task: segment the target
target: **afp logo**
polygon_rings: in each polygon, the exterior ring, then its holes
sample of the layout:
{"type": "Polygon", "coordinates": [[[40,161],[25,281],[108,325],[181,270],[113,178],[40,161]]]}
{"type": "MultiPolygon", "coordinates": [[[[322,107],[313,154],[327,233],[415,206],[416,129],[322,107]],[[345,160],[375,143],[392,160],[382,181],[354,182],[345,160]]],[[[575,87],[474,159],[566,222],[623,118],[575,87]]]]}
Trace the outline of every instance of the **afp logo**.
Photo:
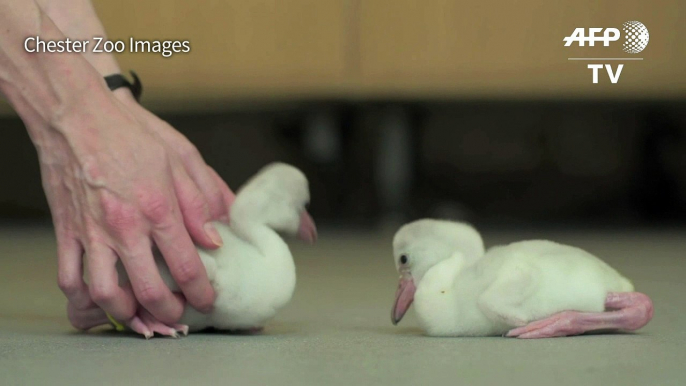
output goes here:
{"type": "MultiPolygon", "coordinates": [[[[564,38],[565,46],[571,46],[575,41],[580,46],[585,46],[585,42],[594,47],[596,42],[602,42],[605,47],[609,46],[610,42],[614,42],[620,40],[620,31],[616,28],[588,28],[588,35],[585,28],[576,28],[572,35],[564,38]]],[[[627,53],[634,54],[642,52],[647,46],[649,39],[649,32],[645,25],[638,21],[628,21],[623,24],[622,29],[624,33],[623,51],[627,53]]]]}

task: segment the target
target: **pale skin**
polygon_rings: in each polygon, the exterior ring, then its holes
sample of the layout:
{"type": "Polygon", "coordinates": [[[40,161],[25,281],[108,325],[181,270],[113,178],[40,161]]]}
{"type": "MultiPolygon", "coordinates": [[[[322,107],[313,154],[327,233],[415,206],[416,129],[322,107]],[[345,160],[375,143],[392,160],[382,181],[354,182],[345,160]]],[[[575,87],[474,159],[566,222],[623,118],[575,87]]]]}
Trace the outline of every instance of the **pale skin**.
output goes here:
{"type": "Polygon", "coordinates": [[[201,312],[211,310],[215,295],[194,245],[214,250],[223,244],[221,238],[211,224],[212,220],[227,221],[234,194],[213,169],[206,164],[197,150],[183,135],[138,104],[126,88],[111,92],[106,86],[102,76],[121,72],[114,58],[106,53],[25,53],[23,43],[26,36],[39,36],[45,40],[87,40],[95,36],[107,36],[89,0],[32,1],[22,0],[0,0],[0,90],[21,117],[38,152],[43,185],[51,210],[56,233],[58,254],[58,283],[68,300],[68,317],[73,326],[82,329],[107,323],[106,312],[116,319],[130,325],[139,323],[142,315],[150,315],[162,323],[173,324],[180,318],[186,301],[201,312]],[[154,263],[152,249],[154,245],[158,247],[182,293],[174,294],[164,284],[154,263]],[[115,264],[122,261],[130,279],[130,285],[119,287],[115,264]],[[84,280],[83,258],[88,266],[88,285],[84,280]]]}

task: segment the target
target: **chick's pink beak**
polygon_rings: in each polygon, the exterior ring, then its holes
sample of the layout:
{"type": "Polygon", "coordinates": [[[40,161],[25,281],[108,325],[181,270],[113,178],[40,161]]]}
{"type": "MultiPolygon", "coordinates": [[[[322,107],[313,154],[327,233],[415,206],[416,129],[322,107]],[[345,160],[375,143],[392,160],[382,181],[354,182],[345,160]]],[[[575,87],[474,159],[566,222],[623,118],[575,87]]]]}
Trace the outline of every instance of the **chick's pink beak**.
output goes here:
{"type": "Polygon", "coordinates": [[[317,230],[314,221],[307,211],[303,210],[301,214],[299,227],[297,236],[298,238],[311,244],[315,243],[317,239],[317,230]]]}
{"type": "Polygon", "coordinates": [[[412,276],[409,272],[403,272],[400,277],[398,289],[397,289],[395,302],[391,314],[391,318],[394,325],[397,325],[403,317],[413,302],[416,289],[412,276]]]}

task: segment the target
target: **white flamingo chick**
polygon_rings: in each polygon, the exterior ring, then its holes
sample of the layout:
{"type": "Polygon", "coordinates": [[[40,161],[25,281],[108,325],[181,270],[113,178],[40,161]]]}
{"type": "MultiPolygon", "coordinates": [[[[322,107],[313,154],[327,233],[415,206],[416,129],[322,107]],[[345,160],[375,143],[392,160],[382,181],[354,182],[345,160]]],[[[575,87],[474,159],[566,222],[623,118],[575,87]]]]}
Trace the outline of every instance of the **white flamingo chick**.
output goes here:
{"type": "MultiPolygon", "coordinates": [[[[287,164],[275,163],[263,168],[239,190],[231,209],[231,224],[214,223],[225,244],[218,250],[198,250],[216,294],[213,311],[209,314],[202,314],[187,304],[182,317],[177,325],[166,326],[143,310],[129,327],[149,339],[155,333],[177,337],[177,332],[186,333],[211,327],[223,330],[257,332],[284,306],[289,302],[295,289],[296,279],[295,265],[289,247],[278,233],[296,236],[310,243],[315,242],[317,235],[315,223],[306,210],[310,197],[307,179],[301,171],[287,164]]],[[[179,291],[162,257],[157,255],[156,260],[164,281],[172,291],[179,291]]]]}
{"type": "Polygon", "coordinates": [[[393,243],[395,264],[401,277],[392,314],[392,322],[397,325],[413,302],[421,327],[431,336],[480,336],[503,335],[521,338],[539,338],[576,335],[597,330],[636,330],[647,324],[653,316],[653,305],[648,296],[634,291],[633,284],[600,259],[581,249],[544,240],[523,241],[492,248],[483,255],[483,243],[479,233],[467,225],[453,222],[425,219],[406,224],[396,233],[393,243]]]}

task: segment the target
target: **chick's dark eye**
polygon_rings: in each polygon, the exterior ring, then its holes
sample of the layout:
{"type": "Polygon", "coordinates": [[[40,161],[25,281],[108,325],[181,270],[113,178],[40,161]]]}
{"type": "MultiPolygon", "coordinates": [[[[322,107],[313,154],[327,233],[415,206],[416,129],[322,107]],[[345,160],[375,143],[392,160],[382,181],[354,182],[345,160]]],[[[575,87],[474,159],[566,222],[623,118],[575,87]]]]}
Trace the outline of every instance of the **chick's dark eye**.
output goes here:
{"type": "Polygon", "coordinates": [[[408,259],[407,255],[401,255],[400,260],[399,260],[402,265],[407,264],[408,260],[408,259]]]}

